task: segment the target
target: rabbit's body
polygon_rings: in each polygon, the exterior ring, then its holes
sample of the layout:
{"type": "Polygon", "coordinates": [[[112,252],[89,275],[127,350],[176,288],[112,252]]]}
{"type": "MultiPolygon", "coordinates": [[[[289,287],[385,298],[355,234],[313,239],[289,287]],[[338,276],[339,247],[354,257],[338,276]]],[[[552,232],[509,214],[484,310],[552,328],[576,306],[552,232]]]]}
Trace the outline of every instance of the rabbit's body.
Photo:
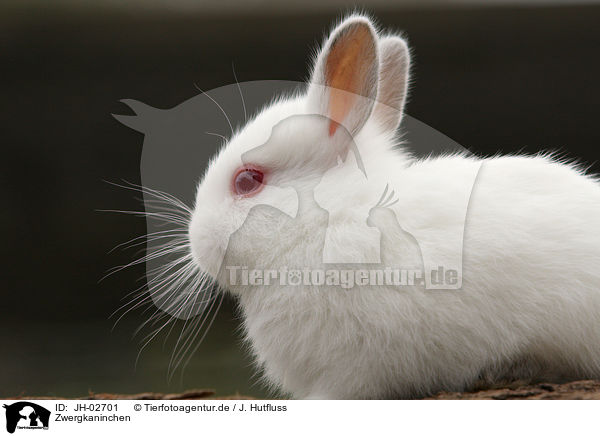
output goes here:
{"type": "MultiPolygon", "coordinates": [[[[299,397],[326,398],[404,398],[430,394],[440,390],[460,391],[473,386],[481,378],[490,381],[508,378],[545,379],[600,377],[600,270],[596,267],[600,252],[600,186],[576,170],[547,158],[505,157],[485,160],[470,198],[464,242],[463,286],[461,290],[426,290],[421,287],[366,286],[343,289],[326,287],[250,288],[241,293],[247,336],[268,380],[299,397]],[[546,180],[531,187],[530,180],[546,180]]],[[[440,215],[440,207],[460,189],[472,189],[467,180],[461,188],[459,181],[467,165],[476,165],[478,161],[457,156],[418,162],[398,173],[398,203],[393,207],[399,221],[429,217],[424,224],[431,226],[431,235],[440,250],[453,250],[453,246],[445,247],[443,234],[460,233],[460,209],[455,220],[440,215]],[[428,192],[427,202],[418,192],[428,192]]],[[[281,265],[319,266],[320,260],[306,257],[308,242],[297,240],[296,249],[281,254],[281,265]]],[[[403,247],[399,245],[397,251],[389,254],[391,265],[405,265],[413,259],[403,258],[403,247]]]]}
{"type": "Polygon", "coordinates": [[[404,41],[396,37],[378,38],[368,19],[353,16],[335,30],[317,59],[308,93],[281,101],[262,112],[232,139],[211,164],[198,189],[196,209],[188,232],[196,265],[240,298],[246,335],[268,382],[299,398],[409,398],[446,390],[462,390],[473,386],[481,378],[491,381],[506,377],[572,378],[600,376],[600,185],[571,165],[562,164],[549,157],[498,157],[482,160],[459,155],[416,160],[395,147],[394,132],[400,121],[408,76],[408,52],[404,41]],[[421,284],[402,286],[372,284],[344,288],[334,285],[244,284],[228,282],[231,266],[263,270],[332,268],[351,270],[392,267],[424,269],[424,253],[445,264],[462,258],[461,289],[431,290],[421,284]],[[374,254],[381,248],[381,264],[324,265],[322,256],[325,231],[329,232],[330,251],[374,254]],[[293,218],[266,204],[289,204],[289,196],[268,187],[293,187],[298,195],[298,213],[293,218]],[[394,188],[397,204],[370,210],[386,184],[394,188]],[[379,228],[382,241],[370,239],[367,232],[355,230],[368,218],[371,225],[379,228]],[[369,180],[353,178],[359,161],[346,156],[351,151],[361,158],[369,180]],[[326,212],[316,197],[327,200],[326,212]]]}

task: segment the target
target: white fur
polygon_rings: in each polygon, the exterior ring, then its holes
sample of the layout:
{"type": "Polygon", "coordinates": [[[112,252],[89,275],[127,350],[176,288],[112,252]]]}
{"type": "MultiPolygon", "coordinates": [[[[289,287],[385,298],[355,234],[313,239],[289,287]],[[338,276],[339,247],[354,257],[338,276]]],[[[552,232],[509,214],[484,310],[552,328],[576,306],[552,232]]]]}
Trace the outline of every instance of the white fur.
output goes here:
{"type": "MultiPolygon", "coordinates": [[[[361,234],[348,234],[349,225],[365,218],[348,205],[375,203],[386,183],[393,184],[399,202],[392,207],[399,223],[420,231],[419,244],[431,244],[443,255],[454,256],[454,245],[445,244],[463,225],[460,208],[453,208],[452,198],[472,190],[464,236],[463,281],[462,290],[430,291],[417,286],[400,289],[384,286],[337,288],[254,286],[232,288],[243,310],[245,333],[268,382],[297,398],[412,398],[444,390],[465,390],[481,379],[496,380],[505,377],[575,378],[600,377],[600,187],[597,181],[573,166],[547,156],[507,156],[478,160],[457,155],[417,160],[396,149],[393,134],[377,117],[370,117],[354,139],[369,175],[369,184],[351,182],[348,175],[357,165],[350,159],[330,170],[320,195],[329,197],[330,231],[339,236],[338,250],[376,250],[361,234]],[[467,175],[478,165],[481,169],[474,187],[467,175]]],[[[220,267],[231,234],[240,228],[255,205],[290,201],[285,198],[236,198],[230,190],[232,175],[241,164],[241,155],[269,140],[274,126],[293,115],[313,113],[306,94],[276,101],[239,132],[212,162],[199,188],[190,234],[194,257],[201,268],[224,283],[220,267]]],[[[318,268],[323,218],[317,209],[308,208],[299,212],[292,226],[283,219],[274,227],[265,212],[265,222],[255,219],[252,227],[229,245],[227,260],[250,267],[304,266],[318,268]]],[[[316,120],[307,117],[277,133],[279,147],[271,147],[260,159],[273,170],[266,182],[295,188],[301,199],[320,182],[322,163],[337,156],[328,154],[326,145],[330,139],[316,120]]],[[[400,234],[398,242],[386,255],[391,264],[419,264],[410,241],[400,234]]]]}

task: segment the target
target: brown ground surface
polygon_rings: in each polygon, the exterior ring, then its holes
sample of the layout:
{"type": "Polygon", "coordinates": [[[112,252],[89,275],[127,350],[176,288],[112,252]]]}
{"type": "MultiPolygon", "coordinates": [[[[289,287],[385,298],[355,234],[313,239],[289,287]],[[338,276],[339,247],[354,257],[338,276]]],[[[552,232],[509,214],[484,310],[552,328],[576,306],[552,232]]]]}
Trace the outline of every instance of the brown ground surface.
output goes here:
{"type": "Polygon", "coordinates": [[[542,383],[531,385],[514,385],[503,387],[481,390],[473,392],[461,393],[452,392],[448,393],[444,392],[437,394],[429,399],[437,399],[492,400],[519,399],[537,399],[535,400],[550,399],[575,400],[576,399],[600,399],[600,381],[592,380],[584,380],[560,384],[542,383]]]}
{"type": "MultiPolygon", "coordinates": [[[[561,384],[543,383],[529,385],[517,383],[505,386],[480,390],[472,392],[442,392],[426,399],[441,400],[457,399],[462,400],[496,400],[519,399],[543,400],[548,399],[560,399],[565,400],[588,399],[600,400],[600,381],[594,380],[584,380],[561,384]]],[[[208,399],[254,399],[250,396],[236,395],[221,397],[215,395],[215,391],[210,389],[196,389],[172,394],[159,393],[119,394],[89,392],[88,396],[77,398],[87,400],[113,400],[117,399],[142,400],[185,400],[208,399]]],[[[14,399],[59,399],[54,397],[15,397],[14,399]]]]}
{"type": "MultiPolygon", "coordinates": [[[[157,393],[149,392],[134,394],[93,393],[92,391],[87,396],[76,398],[82,400],[187,400],[210,399],[254,399],[250,397],[237,394],[230,396],[215,396],[215,391],[211,389],[194,389],[178,393],[157,393]]],[[[23,399],[43,399],[48,400],[65,399],[57,397],[41,397],[19,396],[10,399],[18,400],[23,399]]]]}

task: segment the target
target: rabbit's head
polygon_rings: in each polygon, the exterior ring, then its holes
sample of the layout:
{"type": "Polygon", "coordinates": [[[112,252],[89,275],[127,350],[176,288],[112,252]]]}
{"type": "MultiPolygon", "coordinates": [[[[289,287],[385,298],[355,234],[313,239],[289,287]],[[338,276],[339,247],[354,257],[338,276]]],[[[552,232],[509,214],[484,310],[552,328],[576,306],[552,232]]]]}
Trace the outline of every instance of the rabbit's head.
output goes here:
{"type": "MultiPolygon", "coordinates": [[[[199,267],[213,277],[217,277],[225,251],[243,265],[252,264],[252,259],[244,258],[251,254],[253,258],[275,258],[293,235],[280,234],[281,247],[261,242],[260,233],[275,231],[266,218],[263,224],[256,220],[248,233],[258,235],[255,239],[230,243],[230,238],[246,221],[251,210],[259,205],[271,205],[282,210],[295,200],[285,188],[293,188],[299,196],[309,193],[319,184],[325,172],[335,169],[343,172],[343,166],[361,166],[361,156],[369,173],[368,163],[371,155],[393,147],[396,129],[399,125],[407,89],[409,55],[405,41],[397,36],[379,37],[369,18],[353,15],[334,28],[315,60],[311,79],[306,90],[293,96],[279,99],[260,112],[228,142],[211,162],[197,190],[195,208],[189,230],[193,256],[199,267]],[[356,160],[346,158],[354,154],[356,160]]],[[[322,226],[318,220],[305,220],[300,243],[311,237],[310,225],[322,226]]],[[[331,192],[343,193],[348,189],[341,174],[330,187],[331,192]]]]}

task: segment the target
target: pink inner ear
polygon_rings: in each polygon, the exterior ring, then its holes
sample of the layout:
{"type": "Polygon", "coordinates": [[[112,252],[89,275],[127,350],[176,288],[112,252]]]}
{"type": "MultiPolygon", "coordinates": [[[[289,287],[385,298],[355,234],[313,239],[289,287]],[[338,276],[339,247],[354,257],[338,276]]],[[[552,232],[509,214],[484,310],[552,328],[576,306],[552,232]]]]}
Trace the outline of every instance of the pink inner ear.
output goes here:
{"type": "Polygon", "coordinates": [[[337,129],[338,123],[332,122],[330,122],[329,129],[329,135],[330,137],[334,135],[337,129]]]}
{"type": "Polygon", "coordinates": [[[337,130],[339,123],[335,121],[332,119],[330,119],[329,126],[329,135],[330,137],[334,135],[337,130]]]}
{"type": "Polygon", "coordinates": [[[354,94],[342,91],[333,87],[330,92],[330,111],[329,116],[331,120],[329,127],[329,136],[333,136],[337,130],[339,125],[346,117],[350,111],[356,98],[354,94]]]}
{"type": "Polygon", "coordinates": [[[348,115],[354,106],[357,94],[364,96],[367,92],[367,85],[369,68],[376,60],[373,37],[367,24],[361,23],[342,33],[333,44],[328,55],[325,67],[325,83],[329,88],[329,116],[331,120],[329,128],[329,135],[334,136],[338,126],[348,115]]]}

